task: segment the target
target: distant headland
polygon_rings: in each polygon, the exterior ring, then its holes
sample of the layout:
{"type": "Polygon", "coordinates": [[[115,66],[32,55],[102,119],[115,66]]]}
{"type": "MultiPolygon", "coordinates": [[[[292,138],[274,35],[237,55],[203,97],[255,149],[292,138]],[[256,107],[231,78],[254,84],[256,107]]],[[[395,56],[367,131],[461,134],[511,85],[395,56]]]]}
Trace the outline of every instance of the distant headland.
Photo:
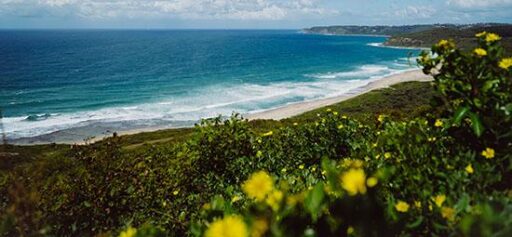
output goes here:
{"type": "Polygon", "coordinates": [[[302,33],[313,34],[336,35],[372,35],[389,36],[389,39],[383,44],[386,46],[411,47],[429,47],[442,39],[452,39],[463,48],[468,48],[477,44],[474,38],[474,34],[484,31],[493,32],[498,34],[503,37],[502,44],[507,49],[512,49],[512,24],[492,23],[479,23],[477,24],[442,24],[420,25],[386,26],[358,26],[354,25],[338,26],[319,26],[303,29],[302,33]]]}

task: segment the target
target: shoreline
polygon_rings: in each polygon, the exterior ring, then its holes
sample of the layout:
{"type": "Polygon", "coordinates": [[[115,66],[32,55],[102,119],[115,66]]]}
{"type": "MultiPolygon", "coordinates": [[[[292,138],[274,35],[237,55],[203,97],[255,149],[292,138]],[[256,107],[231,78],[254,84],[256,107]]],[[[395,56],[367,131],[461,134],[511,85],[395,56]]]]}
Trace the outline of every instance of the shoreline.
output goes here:
{"type": "Polygon", "coordinates": [[[374,90],[386,88],[399,83],[414,81],[432,81],[432,77],[424,74],[418,69],[388,76],[370,82],[366,85],[339,96],[304,102],[286,105],[278,108],[273,109],[246,115],[243,117],[250,120],[267,119],[282,120],[280,119],[290,118],[304,113],[313,110],[331,105],[336,104],[374,90]]]}
{"type": "MultiPolygon", "coordinates": [[[[264,111],[245,114],[242,115],[244,119],[253,120],[280,120],[293,117],[304,113],[313,110],[335,104],[358,96],[374,90],[386,88],[399,83],[414,81],[432,81],[431,76],[424,75],[420,69],[415,69],[387,76],[374,80],[370,80],[368,84],[350,91],[344,94],[338,96],[315,100],[295,103],[264,111]]],[[[71,132],[66,130],[62,130],[47,134],[38,136],[15,139],[10,141],[10,144],[26,146],[34,145],[57,144],[68,144],[85,145],[95,143],[103,140],[113,135],[114,131],[106,131],[93,137],[73,137],[71,132]]],[[[139,128],[122,131],[116,131],[118,136],[134,135],[136,134],[168,130],[190,128],[194,126],[180,126],[176,127],[162,126],[152,126],[150,127],[139,128]]]]}

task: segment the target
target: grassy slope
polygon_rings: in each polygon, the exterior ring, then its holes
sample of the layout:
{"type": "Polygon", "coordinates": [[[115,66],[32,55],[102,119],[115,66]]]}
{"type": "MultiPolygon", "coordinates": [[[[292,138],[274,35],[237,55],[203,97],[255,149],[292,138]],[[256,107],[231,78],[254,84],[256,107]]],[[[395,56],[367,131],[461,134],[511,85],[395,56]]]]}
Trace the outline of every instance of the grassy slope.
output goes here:
{"type": "Polygon", "coordinates": [[[445,28],[438,28],[412,33],[402,34],[391,37],[386,44],[392,46],[425,47],[429,47],[443,39],[453,39],[461,47],[466,49],[474,47],[476,44],[475,34],[485,31],[496,33],[503,37],[502,43],[509,53],[512,48],[512,25],[504,25],[502,26],[474,27],[465,29],[445,28]],[[403,40],[405,39],[410,39],[410,41],[403,40]]]}
{"type": "MultiPolygon", "coordinates": [[[[411,82],[396,85],[390,88],[373,91],[354,98],[328,107],[350,117],[354,117],[367,123],[372,123],[378,114],[386,114],[399,119],[410,118],[420,116],[431,107],[429,101],[434,97],[435,93],[429,83],[411,82]]],[[[70,145],[40,145],[36,146],[8,146],[6,147],[0,146],[0,157],[3,158],[0,163],[0,169],[8,169],[15,165],[33,160],[43,156],[50,157],[64,155],[69,149],[70,145]]],[[[165,145],[186,140],[194,130],[193,128],[184,128],[180,129],[173,129],[122,136],[121,144],[127,152],[140,152],[148,147],[162,144],[165,145]]],[[[314,121],[317,113],[327,108],[322,108],[294,117],[280,121],[270,120],[258,120],[249,122],[256,132],[264,132],[277,127],[290,125],[296,122],[300,123],[314,121]]],[[[109,142],[106,138],[102,143],[109,142]]]]}

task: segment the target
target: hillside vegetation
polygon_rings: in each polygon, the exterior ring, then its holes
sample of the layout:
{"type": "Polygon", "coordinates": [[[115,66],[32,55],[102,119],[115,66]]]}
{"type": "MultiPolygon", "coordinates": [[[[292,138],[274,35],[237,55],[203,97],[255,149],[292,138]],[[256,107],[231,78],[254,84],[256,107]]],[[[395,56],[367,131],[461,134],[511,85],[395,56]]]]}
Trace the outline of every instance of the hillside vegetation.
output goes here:
{"type": "Polygon", "coordinates": [[[475,34],[485,31],[489,32],[493,32],[501,35],[503,47],[509,51],[512,51],[512,25],[508,24],[485,24],[480,24],[462,25],[446,24],[424,25],[388,26],[337,26],[315,27],[302,30],[306,33],[317,34],[342,35],[386,35],[391,37],[384,44],[388,46],[411,47],[418,47],[427,48],[443,39],[452,39],[456,42],[458,46],[464,49],[468,49],[477,46],[477,41],[474,37],[475,34]]]}
{"type": "MultiPolygon", "coordinates": [[[[433,46],[434,58],[427,52],[418,59],[425,73],[434,75],[435,83],[410,83],[364,95],[346,102],[282,121],[245,121],[236,115],[226,120],[219,118],[205,120],[182,138],[142,145],[136,136],[112,138],[92,145],[67,147],[3,147],[7,162],[0,173],[0,236],[204,236],[208,237],[315,236],[506,236],[512,235],[512,97],[512,58],[505,58],[499,35],[483,33],[478,35],[478,47],[468,52],[458,49],[452,41],[444,40],[433,46]]],[[[160,132],[144,134],[145,139],[161,140],[165,134],[178,137],[177,133],[160,132]]]]}

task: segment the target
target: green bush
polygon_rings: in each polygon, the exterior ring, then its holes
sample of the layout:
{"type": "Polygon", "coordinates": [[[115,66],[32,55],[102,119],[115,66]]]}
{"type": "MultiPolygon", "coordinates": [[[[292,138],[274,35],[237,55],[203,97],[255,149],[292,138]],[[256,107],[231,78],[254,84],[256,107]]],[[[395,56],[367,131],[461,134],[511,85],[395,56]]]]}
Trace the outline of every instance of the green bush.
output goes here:
{"type": "Polygon", "coordinates": [[[203,121],[188,140],[161,146],[149,145],[135,152],[127,152],[120,147],[120,137],[88,146],[77,146],[64,156],[48,157],[20,164],[0,174],[0,236],[31,236],[46,235],[69,236],[114,235],[127,236],[223,236],[378,236],[451,236],[490,235],[505,236],[510,233],[511,197],[511,109],[512,95],[510,62],[502,58],[503,50],[493,34],[481,34],[479,50],[465,54],[448,41],[443,41],[433,47],[433,55],[425,53],[420,60],[425,72],[434,74],[434,85],[443,97],[439,108],[433,108],[432,115],[397,121],[386,115],[368,114],[364,124],[326,107],[314,120],[282,126],[270,126],[268,131],[255,130],[236,114],[227,119],[217,118],[203,121]]]}

